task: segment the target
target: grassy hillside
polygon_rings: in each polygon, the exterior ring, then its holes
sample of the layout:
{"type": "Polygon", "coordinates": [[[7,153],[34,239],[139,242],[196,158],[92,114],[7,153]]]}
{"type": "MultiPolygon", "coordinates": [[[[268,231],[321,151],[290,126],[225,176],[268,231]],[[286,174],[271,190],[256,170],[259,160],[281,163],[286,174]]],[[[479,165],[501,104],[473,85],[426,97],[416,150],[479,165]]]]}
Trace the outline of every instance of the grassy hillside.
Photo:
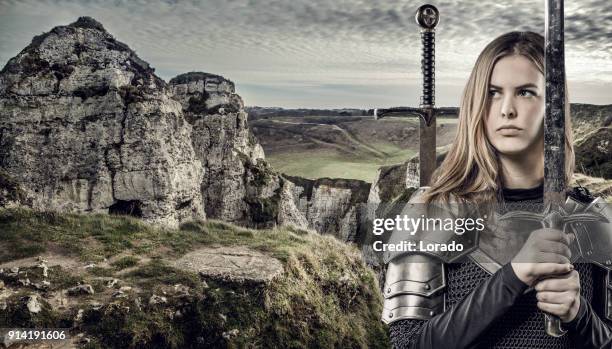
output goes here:
{"type": "Polygon", "coordinates": [[[177,230],[155,228],[132,218],[102,215],[75,215],[4,208],[0,213],[0,298],[0,327],[71,327],[73,337],[81,332],[80,348],[108,348],[283,347],[288,348],[327,347],[388,348],[387,330],[380,321],[382,299],[374,274],[363,264],[358,250],[329,237],[295,229],[250,230],[216,221],[192,222],[183,225],[177,230]],[[208,277],[173,266],[173,261],[189,252],[212,246],[242,247],[277,259],[282,265],[282,274],[266,284],[251,284],[225,278],[208,277]],[[66,290],[77,285],[91,285],[91,293],[69,296],[66,290]],[[48,276],[44,277],[41,267],[34,264],[36,255],[48,261],[48,276]],[[28,310],[32,296],[36,296],[41,308],[35,313],[28,310]]]}
{"type": "MultiPolygon", "coordinates": [[[[309,116],[301,118],[287,117],[278,117],[262,118],[250,121],[250,126],[264,148],[267,160],[275,170],[291,175],[314,179],[324,177],[358,179],[371,182],[380,166],[401,163],[417,154],[418,150],[418,120],[414,118],[385,118],[377,121],[370,117],[352,117],[309,116]]],[[[456,127],[456,118],[439,118],[437,146],[442,147],[451,143],[456,127]]]]}

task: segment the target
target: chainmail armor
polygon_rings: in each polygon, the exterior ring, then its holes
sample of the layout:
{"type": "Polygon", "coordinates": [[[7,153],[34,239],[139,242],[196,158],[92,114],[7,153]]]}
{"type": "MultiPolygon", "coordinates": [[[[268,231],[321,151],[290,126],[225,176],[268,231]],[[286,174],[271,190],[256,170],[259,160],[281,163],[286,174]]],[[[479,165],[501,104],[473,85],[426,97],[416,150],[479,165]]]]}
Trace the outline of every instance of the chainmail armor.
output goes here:
{"type": "MultiPolygon", "coordinates": [[[[481,336],[475,348],[514,349],[536,348],[541,349],[558,349],[573,348],[567,335],[556,338],[547,335],[544,330],[544,315],[537,307],[536,293],[532,291],[522,295],[514,304],[512,308],[494,323],[481,336]]],[[[482,282],[491,277],[486,271],[470,260],[459,263],[446,264],[447,278],[447,287],[445,291],[445,305],[447,309],[464,298],[482,282]]],[[[401,320],[390,324],[390,337],[395,348],[409,348],[420,333],[426,321],[422,320],[401,320]]],[[[495,210],[502,214],[512,210],[539,211],[543,205],[541,193],[534,197],[533,191],[523,190],[526,192],[520,194],[522,200],[504,202],[495,210]]],[[[581,294],[588,302],[592,302],[593,292],[593,284],[592,265],[588,263],[575,263],[575,270],[580,273],[581,294]]],[[[505,198],[507,193],[503,193],[505,198]]]]}

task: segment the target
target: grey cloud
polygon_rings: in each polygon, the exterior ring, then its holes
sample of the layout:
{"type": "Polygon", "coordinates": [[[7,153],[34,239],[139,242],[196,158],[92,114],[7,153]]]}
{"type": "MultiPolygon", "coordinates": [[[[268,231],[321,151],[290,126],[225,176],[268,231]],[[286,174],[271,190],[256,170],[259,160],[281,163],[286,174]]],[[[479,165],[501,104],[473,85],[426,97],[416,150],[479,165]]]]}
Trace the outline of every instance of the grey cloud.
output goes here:
{"type": "MultiPolygon", "coordinates": [[[[183,1],[161,0],[157,1],[49,0],[0,0],[0,67],[30,42],[32,37],[57,25],[68,24],[81,15],[89,15],[101,21],[112,34],[132,47],[144,59],[150,62],[165,79],[176,73],[191,70],[202,70],[225,75],[240,85],[260,86],[300,79],[306,86],[317,85],[319,90],[329,92],[332,88],[352,91],[354,106],[365,106],[356,91],[368,87],[373,95],[379,95],[380,87],[371,87],[371,81],[387,81],[388,90],[397,90],[397,104],[407,104],[398,96],[418,94],[420,51],[419,31],[414,21],[414,12],[422,1],[410,0],[230,0],[183,1]],[[405,84],[399,86],[397,81],[406,78],[405,84]],[[352,88],[345,87],[350,80],[352,88]]],[[[492,0],[441,0],[432,2],[440,9],[442,19],[437,32],[437,63],[439,86],[456,86],[439,89],[438,100],[455,101],[479,51],[496,36],[511,30],[530,30],[543,33],[544,19],[544,1],[516,0],[503,3],[492,0]]],[[[580,0],[580,6],[566,2],[566,37],[568,57],[568,78],[575,78],[585,83],[602,80],[599,70],[612,70],[612,3],[608,0],[580,0]],[[591,67],[588,71],[582,66],[588,61],[591,67]]],[[[270,100],[275,95],[287,101],[296,100],[306,103],[296,88],[263,89],[259,96],[254,88],[250,87],[246,104],[259,104],[258,100],[270,100]]],[[[340,105],[349,105],[352,97],[340,91],[334,95],[340,105]]],[[[317,100],[311,99],[312,106],[316,106],[317,100]]],[[[609,73],[603,77],[612,80],[609,73]]]]}

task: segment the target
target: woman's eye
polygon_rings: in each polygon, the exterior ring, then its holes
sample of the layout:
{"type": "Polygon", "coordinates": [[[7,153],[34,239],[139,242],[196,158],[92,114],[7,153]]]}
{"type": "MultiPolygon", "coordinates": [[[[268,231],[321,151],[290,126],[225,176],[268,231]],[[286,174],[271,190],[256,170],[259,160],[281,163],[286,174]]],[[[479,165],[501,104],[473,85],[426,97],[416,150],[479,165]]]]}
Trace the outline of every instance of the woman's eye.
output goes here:
{"type": "Polygon", "coordinates": [[[489,94],[490,97],[494,97],[498,95],[499,93],[499,91],[495,90],[489,90],[488,94],[489,94]]]}
{"type": "Polygon", "coordinates": [[[536,94],[536,93],[530,90],[520,90],[519,92],[519,96],[528,97],[537,95],[536,94]]]}

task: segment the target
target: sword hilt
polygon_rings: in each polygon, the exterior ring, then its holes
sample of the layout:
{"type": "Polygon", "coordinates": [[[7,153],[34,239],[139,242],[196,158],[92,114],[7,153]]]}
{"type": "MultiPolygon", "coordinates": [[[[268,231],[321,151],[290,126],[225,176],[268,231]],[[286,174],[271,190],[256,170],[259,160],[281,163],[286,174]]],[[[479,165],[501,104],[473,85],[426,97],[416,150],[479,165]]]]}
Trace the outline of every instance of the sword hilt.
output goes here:
{"type": "MultiPolygon", "coordinates": [[[[567,331],[562,328],[561,319],[557,316],[548,313],[544,313],[544,325],[545,331],[549,336],[554,337],[560,337],[564,335],[567,331]]],[[[543,221],[545,227],[559,230],[563,230],[566,221],[562,215],[558,211],[553,211],[546,216],[543,221]]]]}
{"type": "Polygon", "coordinates": [[[381,109],[374,109],[373,114],[377,120],[389,115],[397,115],[401,116],[410,115],[416,115],[420,116],[428,127],[431,126],[435,116],[438,112],[435,108],[435,28],[439,22],[440,18],[438,9],[434,6],[430,4],[426,4],[419,7],[415,14],[415,19],[421,30],[422,51],[421,68],[423,79],[422,92],[420,108],[412,108],[404,107],[381,109]]]}
{"type": "Polygon", "coordinates": [[[439,12],[435,6],[428,4],[418,7],[415,18],[421,29],[422,54],[421,65],[423,80],[421,103],[421,108],[428,109],[433,109],[435,105],[435,28],[439,21],[439,12]]]}
{"type": "Polygon", "coordinates": [[[545,319],[544,323],[545,331],[549,336],[554,337],[560,337],[564,335],[567,331],[562,328],[561,322],[560,318],[552,314],[544,313],[545,319]]]}
{"type": "Polygon", "coordinates": [[[421,103],[421,108],[433,108],[435,104],[435,31],[421,30],[422,52],[421,68],[423,79],[421,103]]]}
{"type": "Polygon", "coordinates": [[[421,68],[423,76],[423,93],[420,108],[400,108],[378,109],[374,110],[374,115],[377,120],[388,115],[418,115],[421,119],[419,123],[419,185],[424,186],[428,185],[431,179],[432,174],[436,167],[436,117],[437,111],[434,106],[435,88],[434,82],[435,74],[435,63],[434,59],[435,51],[435,33],[434,29],[439,21],[439,12],[435,6],[426,4],[419,7],[416,12],[415,17],[417,24],[421,27],[422,49],[422,53],[421,68]]]}

